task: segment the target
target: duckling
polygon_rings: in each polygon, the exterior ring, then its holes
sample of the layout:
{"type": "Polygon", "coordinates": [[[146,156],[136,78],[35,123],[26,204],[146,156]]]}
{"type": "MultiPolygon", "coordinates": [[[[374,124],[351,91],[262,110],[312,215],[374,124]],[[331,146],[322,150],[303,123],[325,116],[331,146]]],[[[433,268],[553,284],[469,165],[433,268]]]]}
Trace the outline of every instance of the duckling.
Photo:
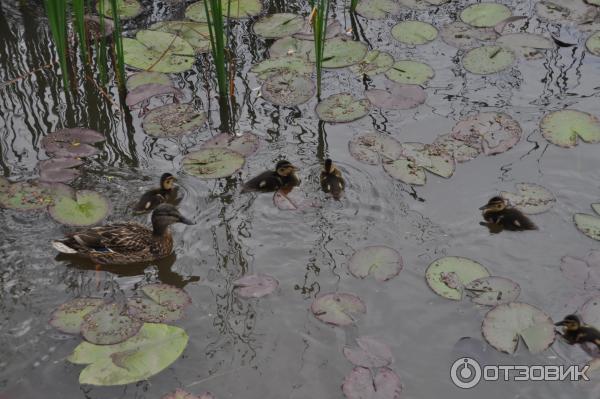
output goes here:
{"type": "Polygon", "coordinates": [[[331,193],[334,199],[339,200],[345,188],[345,182],[343,178],[340,170],[336,168],[331,159],[325,159],[324,167],[320,175],[320,179],[322,190],[326,193],[331,193]]]}
{"type": "Polygon", "coordinates": [[[555,323],[555,326],[563,326],[563,332],[558,332],[570,345],[590,343],[595,344],[600,350],[600,331],[593,327],[582,323],[577,315],[572,314],[566,316],[562,321],[555,323]]]}
{"type": "Polygon", "coordinates": [[[173,250],[173,239],[169,228],[170,224],[179,223],[190,225],[194,223],[180,214],[176,207],[170,204],[159,204],[151,215],[152,228],[136,223],[130,222],[118,223],[84,229],[68,235],[64,239],[51,242],[53,247],[61,253],[78,255],[89,258],[97,264],[127,264],[159,260],[171,254],[173,250]]]}
{"type": "Polygon", "coordinates": [[[301,182],[300,178],[296,175],[297,168],[288,161],[286,160],[280,160],[277,163],[274,171],[266,171],[253,178],[246,182],[243,186],[242,192],[258,191],[263,192],[273,192],[281,189],[289,191],[294,187],[299,185],[301,182]]]}
{"type": "Polygon", "coordinates": [[[167,202],[174,203],[177,199],[177,188],[174,184],[177,179],[170,173],[164,173],[160,179],[160,187],[148,191],[143,194],[140,199],[134,207],[134,211],[139,212],[144,212],[149,211],[157,207],[159,204],[167,202]]]}
{"type": "Polygon", "coordinates": [[[483,210],[482,214],[484,219],[488,223],[481,223],[488,227],[491,231],[496,232],[505,229],[513,231],[536,230],[537,226],[526,216],[519,210],[513,207],[509,206],[508,202],[503,198],[499,196],[495,196],[489,200],[487,204],[478,209],[483,210]]]}

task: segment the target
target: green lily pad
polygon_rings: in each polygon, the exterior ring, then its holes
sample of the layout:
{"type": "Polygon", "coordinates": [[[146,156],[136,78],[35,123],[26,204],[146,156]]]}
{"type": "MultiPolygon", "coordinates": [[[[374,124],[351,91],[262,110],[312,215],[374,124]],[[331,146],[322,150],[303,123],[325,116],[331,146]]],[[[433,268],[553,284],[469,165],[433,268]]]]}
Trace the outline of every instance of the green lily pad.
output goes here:
{"type": "MultiPolygon", "coordinates": [[[[323,68],[342,68],[356,64],[364,58],[367,52],[367,44],[360,42],[351,40],[344,37],[338,37],[326,40],[323,53],[323,68]]],[[[312,62],[315,61],[314,47],[309,55],[312,62]]]]}
{"type": "Polygon", "coordinates": [[[164,32],[145,30],[141,30],[136,35],[136,39],[128,38],[123,38],[123,47],[125,63],[131,67],[143,70],[167,73],[176,73],[185,71],[191,68],[195,61],[195,53],[193,48],[188,42],[181,38],[168,32],[164,32]]]}
{"type": "Polygon", "coordinates": [[[445,178],[449,178],[453,174],[455,167],[455,162],[451,156],[438,147],[419,143],[402,143],[402,155],[394,161],[384,162],[383,166],[385,171],[394,178],[408,184],[417,185],[423,185],[426,181],[425,170],[445,178]]]}
{"type": "Polygon", "coordinates": [[[88,342],[99,345],[110,345],[120,343],[136,335],[142,326],[142,322],[128,316],[123,305],[116,303],[108,303],[100,306],[83,317],[83,322],[81,325],[81,332],[83,336],[88,342]]]}
{"type": "Polygon", "coordinates": [[[515,301],[520,294],[520,286],[515,282],[507,278],[494,276],[490,276],[474,280],[464,286],[463,288],[466,293],[474,303],[487,306],[494,306],[515,301]]]}
{"type": "MultiPolygon", "coordinates": [[[[600,241],[600,217],[581,213],[574,214],[574,221],[578,229],[583,233],[589,237],[596,240],[600,241]]],[[[600,216],[600,203],[592,204],[592,209],[600,216]]]]}
{"type": "Polygon", "coordinates": [[[433,69],[428,65],[424,63],[410,60],[400,60],[395,63],[385,74],[387,78],[401,84],[407,84],[422,85],[434,77],[435,73],[433,69]]]}
{"type": "Polygon", "coordinates": [[[456,21],[446,25],[441,29],[440,34],[442,41],[451,46],[461,49],[468,49],[481,46],[482,42],[494,41],[499,35],[492,29],[480,28],[476,28],[459,21],[456,21]]]}
{"type": "Polygon", "coordinates": [[[183,170],[190,174],[205,179],[213,179],[231,176],[242,168],[245,162],[244,156],[234,151],[224,148],[207,148],[187,154],[183,160],[183,170]]]}
{"type": "Polygon", "coordinates": [[[586,41],[586,47],[589,52],[596,56],[600,56],[600,31],[598,31],[591,35],[586,41]]]}
{"type": "Polygon", "coordinates": [[[285,57],[290,56],[298,57],[304,59],[309,60],[312,55],[314,60],[314,42],[308,40],[304,40],[293,37],[285,37],[275,41],[268,51],[271,58],[285,57]]]}
{"type": "Polygon", "coordinates": [[[149,284],[142,287],[142,292],[158,304],[169,309],[181,309],[191,304],[191,299],[188,293],[180,288],[171,285],[159,283],[149,284]]]}
{"type": "Polygon", "coordinates": [[[68,359],[71,363],[80,364],[90,364],[81,372],[78,383],[104,386],[123,385],[147,379],[163,370],[171,364],[183,353],[188,341],[188,336],[182,328],[161,324],[145,323],[138,334],[125,341],[115,345],[96,345],[84,342],[77,346],[74,351],[68,359]]]}
{"type": "MultiPolygon", "coordinates": [[[[133,18],[139,15],[142,11],[142,7],[138,0],[117,0],[117,11],[120,19],[124,20],[133,18]]],[[[97,4],[96,3],[96,8],[99,13],[100,7],[100,2],[104,3],[103,4],[104,15],[109,18],[113,18],[112,11],[111,0],[99,0],[97,4]]]]}
{"type": "Polygon", "coordinates": [[[460,14],[460,19],[464,22],[475,27],[494,27],[494,26],[512,15],[511,10],[503,4],[493,3],[480,3],[478,4],[473,4],[465,8],[460,14]]]}
{"type": "Polygon", "coordinates": [[[468,145],[463,141],[453,138],[451,134],[446,134],[438,136],[432,145],[439,147],[445,152],[449,154],[453,157],[456,162],[460,163],[468,161],[473,159],[480,155],[480,151],[476,148],[468,145]]]}
{"type": "Polygon", "coordinates": [[[544,57],[544,50],[550,49],[554,49],[556,46],[553,41],[541,35],[522,32],[512,33],[501,36],[497,39],[496,44],[509,48],[514,52],[528,59],[539,59],[544,57]]]}
{"type": "Polygon", "coordinates": [[[361,62],[350,67],[350,70],[355,73],[361,75],[374,76],[378,74],[383,73],[390,69],[394,63],[394,59],[392,55],[386,52],[375,50],[370,50],[361,62]]]}
{"type": "Polygon", "coordinates": [[[166,32],[177,36],[189,43],[193,48],[197,54],[209,52],[211,49],[210,36],[208,24],[189,21],[164,21],[153,24],[150,29],[157,31],[166,32]]]}
{"type": "Polygon", "coordinates": [[[341,93],[339,94],[335,94],[325,99],[316,106],[315,110],[319,118],[325,122],[342,123],[354,121],[368,115],[369,111],[369,101],[366,99],[357,99],[348,93],[341,93]]]}
{"type": "Polygon", "coordinates": [[[396,160],[388,161],[383,163],[383,168],[390,176],[407,184],[416,185],[424,185],[426,182],[426,175],[424,169],[418,166],[418,165],[413,159],[401,158],[396,160]]]}
{"type": "Polygon", "coordinates": [[[579,137],[586,143],[596,143],[600,142],[600,122],[597,117],[584,112],[570,109],[564,109],[566,110],[556,111],[546,115],[540,122],[540,126],[543,137],[551,143],[563,147],[572,147],[576,145],[579,137]]]}
{"type": "Polygon", "coordinates": [[[53,203],[55,194],[52,189],[51,186],[34,181],[28,181],[12,183],[5,180],[0,187],[0,207],[23,211],[30,210],[44,209],[53,203]]]}
{"type": "Polygon", "coordinates": [[[527,214],[537,214],[545,212],[552,208],[556,202],[556,199],[550,191],[539,185],[531,183],[519,183],[515,184],[518,193],[502,192],[499,195],[508,200],[511,204],[527,214]]]}
{"type": "Polygon", "coordinates": [[[260,141],[259,137],[249,132],[244,132],[243,134],[239,135],[224,133],[219,134],[208,140],[203,143],[200,148],[202,149],[209,148],[226,148],[234,151],[244,156],[249,156],[254,154],[258,150],[260,141]]]}
{"type": "Polygon", "coordinates": [[[166,86],[173,86],[173,82],[171,80],[168,74],[161,73],[157,72],[153,72],[141,71],[143,72],[138,72],[132,75],[127,78],[126,86],[128,91],[132,91],[138,87],[148,84],[158,84],[166,86]]]}
{"type": "Polygon", "coordinates": [[[366,313],[366,306],[362,300],[356,295],[348,293],[329,293],[319,295],[313,302],[310,309],[317,319],[325,323],[340,326],[347,326],[353,324],[357,315],[366,313]]]}
{"type": "Polygon", "coordinates": [[[254,23],[253,29],[256,34],[262,37],[271,39],[274,38],[279,38],[292,35],[298,32],[303,28],[304,20],[300,15],[288,13],[279,13],[275,14],[271,14],[263,17],[254,23]]]}
{"type": "MultiPolygon", "coordinates": [[[[330,18],[327,22],[325,33],[325,39],[327,40],[339,35],[343,34],[345,31],[341,24],[338,20],[334,18],[330,18]]],[[[314,47],[314,39],[313,24],[309,20],[305,20],[304,25],[301,31],[294,34],[293,37],[299,39],[306,41],[311,41],[314,47]]]]}
{"type": "Polygon", "coordinates": [[[425,102],[427,95],[423,88],[417,85],[409,85],[388,81],[389,83],[385,89],[370,89],[365,92],[367,99],[374,105],[380,108],[386,109],[399,110],[414,108],[425,102]]]}
{"type": "Polygon", "coordinates": [[[479,278],[487,277],[490,275],[486,268],[477,262],[467,258],[461,257],[448,256],[436,260],[428,266],[425,276],[427,282],[430,288],[437,294],[445,298],[453,300],[461,300],[463,295],[464,286],[479,278]]]}
{"type": "Polygon", "coordinates": [[[401,156],[403,147],[400,142],[391,136],[375,132],[368,132],[354,136],[348,145],[350,154],[359,161],[367,164],[376,165],[385,160],[394,160],[401,156]]]}
{"type": "Polygon", "coordinates": [[[594,20],[597,14],[596,7],[586,4],[582,1],[564,0],[539,0],[535,6],[535,10],[538,16],[549,21],[553,21],[562,23],[566,20],[573,21],[580,23],[590,22],[594,20]]]}
{"type": "Polygon", "coordinates": [[[539,309],[528,304],[516,302],[511,302],[497,306],[488,312],[485,317],[482,324],[482,332],[485,339],[490,345],[499,351],[512,354],[516,351],[520,337],[522,338],[531,353],[539,353],[550,347],[554,341],[555,337],[554,325],[549,316],[539,309]]]}
{"type": "Polygon", "coordinates": [[[100,298],[75,298],[61,305],[52,312],[49,324],[60,331],[69,334],[80,334],[84,316],[97,308],[104,303],[104,300],[100,298]]]}
{"type": "Polygon", "coordinates": [[[420,45],[428,43],[432,41],[437,37],[438,33],[437,29],[431,24],[419,21],[409,20],[398,23],[392,29],[392,36],[397,40],[402,43],[410,45],[420,45]]]}
{"type": "Polygon", "coordinates": [[[472,115],[458,122],[454,127],[451,134],[453,138],[463,141],[467,145],[475,148],[487,155],[493,155],[505,152],[518,143],[521,137],[522,130],[518,122],[508,115],[503,113],[491,112],[483,112],[481,113],[472,115]]]}
{"type": "Polygon", "coordinates": [[[173,103],[152,109],[144,117],[142,126],[146,134],[155,137],[174,137],[195,132],[203,127],[207,119],[206,113],[196,111],[191,103],[183,103],[177,104],[173,103]]]}
{"type": "Polygon", "coordinates": [[[484,75],[496,73],[504,70],[510,67],[515,62],[515,55],[513,51],[509,49],[499,46],[491,45],[489,46],[482,46],[469,50],[463,58],[462,62],[465,69],[470,72],[476,74],[484,75]]]}
{"type": "Polygon", "coordinates": [[[261,88],[262,97],[266,100],[277,105],[289,107],[297,106],[306,102],[314,96],[315,90],[315,86],[313,82],[309,77],[291,72],[286,72],[274,75],[266,79],[261,88]]]}
{"type": "Polygon", "coordinates": [[[398,251],[389,247],[380,245],[376,245],[363,248],[355,252],[350,259],[348,268],[351,274],[358,278],[364,278],[371,275],[379,282],[384,282],[394,277],[399,274],[403,267],[403,261],[398,251]]]}
{"type": "MultiPolygon", "coordinates": [[[[222,1],[222,16],[226,18],[229,10],[229,17],[235,19],[240,19],[252,17],[260,14],[262,10],[262,5],[260,0],[230,0],[229,2],[225,1],[222,1]]],[[[206,14],[204,2],[202,0],[188,6],[185,12],[186,18],[199,22],[206,22],[206,14]]]]}
{"type": "Polygon", "coordinates": [[[311,75],[315,66],[308,61],[302,58],[294,56],[282,56],[280,57],[270,58],[252,66],[251,72],[256,73],[259,80],[264,80],[274,75],[284,73],[295,73],[299,75],[311,75]]]}
{"type": "Polygon", "coordinates": [[[400,6],[408,8],[412,10],[426,10],[431,4],[429,1],[425,0],[397,0],[397,1],[400,6]]]}
{"type": "Polygon", "coordinates": [[[127,311],[129,316],[133,318],[144,322],[159,323],[171,323],[180,319],[183,317],[184,313],[182,308],[175,308],[171,309],[165,306],[162,306],[152,300],[144,298],[135,298],[127,300],[127,311]]]}
{"type": "Polygon", "coordinates": [[[60,223],[71,226],[88,226],[97,224],[107,216],[110,209],[109,201],[102,195],[93,191],[83,190],[75,192],[75,196],[57,196],[54,201],[54,204],[49,207],[49,213],[52,218],[60,223]]]}
{"type": "Polygon", "coordinates": [[[390,15],[397,15],[401,11],[401,7],[399,3],[393,0],[361,0],[358,4],[356,8],[356,12],[362,16],[368,19],[383,19],[390,15]]]}

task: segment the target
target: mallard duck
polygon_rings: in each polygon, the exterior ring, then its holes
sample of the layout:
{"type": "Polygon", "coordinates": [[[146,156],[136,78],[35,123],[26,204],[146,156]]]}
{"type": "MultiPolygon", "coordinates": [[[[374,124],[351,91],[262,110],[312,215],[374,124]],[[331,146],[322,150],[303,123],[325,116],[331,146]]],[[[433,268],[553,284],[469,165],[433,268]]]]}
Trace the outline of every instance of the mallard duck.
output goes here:
{"type": "Polygon", "coordinates": [[[179,211],[171,204],[161,204],[152,212],[152,229],[146,226],[132,222],[112,224],[84,229],[68,235],[64,239],[53,241],[52,246],[61,253],[78,255],[89,258],[97,264],[127,264],[151,261],[163,258],[171,254],[173,250],[173,240],[169,225],[176,223],[183,223],[188,225],[195,224],[181,215],[179,211]]]}
{"type": "Polygon", "coordinates": [[[582,323],[577,315],[572,314],[566,316],[562,321],[555,323],[555,326],[563,326],[563,332],[558,332],[570,345],[590,343],[595,344],[600,350],[600,331],[593,327],[582,323]]]}
{"type": "Polygon", "coordinates": [[[324,167],[320,175],[320,181],[322,189],[325,193],[331,193],[334,199],[339,200],[345,188],[345,182],[343,178],[340,170],[336,168],[331,159],[325,159],[324,167]]]}
{"type": "Polygon", "coordinates": [[[138,212],[144,212],[149,211],[157,207],[159,204],[167,202],[172,203],[176,201],[177,197],[177,188],[175,185],[176,178],[170,173],[164,173],[160,179],[160,187],[148,191],[143,194],[140,199],[134,207],[134,210],[138,212]]]}
{"type": "Polygon", "coordinates": [[[504,198],[496,196],[489,200],[487,204],[478,209],[482,211],[482,216],[487,223],[486,225],[492,230],[500,230],[505,229],[513,231],[536,230],[537,226],[526,216],[519,210],[510,206],[504,198]]]}
{"type": "Polygon", "coordinates": [[[288,190],[299,185],[301,181],[296,173],[297,168],[287,160],[281,160],[276,163],[275,170],[264,172],[246,182],[243,186],[242,192],[256,191],[265,192],[273,192],[281,189],[288,190]]]}

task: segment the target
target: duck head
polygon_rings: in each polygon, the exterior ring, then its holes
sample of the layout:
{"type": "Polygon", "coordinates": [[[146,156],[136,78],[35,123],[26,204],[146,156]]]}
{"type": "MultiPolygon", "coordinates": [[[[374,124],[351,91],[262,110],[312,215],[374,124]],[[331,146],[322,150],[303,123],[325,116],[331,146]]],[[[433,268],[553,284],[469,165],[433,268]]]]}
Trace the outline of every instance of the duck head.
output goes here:
{"type": "Polygon", "coordinates": [[[572,331],[576,330],[580,328],[582,323],[581,322],[578,316],[571,314],[572,315],[567,315],[562,321],[555,323],[555,326],[563,326],[566,331],[572,331]]]}
{"type": "Polygon", "coordinates": [[[177,178],[170,173],[165,173],[161,176],[160,181],[160,185],[161,189],[169,191],[169,190],[173,189],[175,183],[177,178]]]}
{"type": "Polygon", "coordinates": [[[180,213],[176,207],[170,204],[160,204],[153,212],[151,217],[153,229],[155,234],[162,235],[167,229],[171,225],[177,223],[182,223],[188,225],[193,225],[194,222],[180,214],[180,213]]]}
{"type": "Polygon", "coordinates": [[[281,160],[277,162],[276,167],[276,173],[282,177],[286,177],[291,175],[298,169],[292,164],[286,160],[281,160]]]}
{"type": "Polygon", "coordinates": [[[500,212],[507,208],[508,204],[506,200],[503,198],[499,196],[495,196],[490,199],[487,204],[479,208],[479,209],[484,211],[485,212],[500,212]]]}

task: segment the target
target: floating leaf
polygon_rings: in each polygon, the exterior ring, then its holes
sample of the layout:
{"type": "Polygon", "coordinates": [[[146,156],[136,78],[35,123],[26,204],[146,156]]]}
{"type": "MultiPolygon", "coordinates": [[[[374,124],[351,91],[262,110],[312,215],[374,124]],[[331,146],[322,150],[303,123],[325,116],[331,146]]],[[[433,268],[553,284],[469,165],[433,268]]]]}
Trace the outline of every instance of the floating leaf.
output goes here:
{"type": "MultiPolygon", "coordinates": [[[[589,237],[596,240],[600,240],[600,217],[581,213],[574,214],[574,221],[577,228],[583,233],[589,237]]],[[[600,203],[596,204],[592,204],[592,207],[595,212],[600,215],[600,203]]]]}
{"type": "Polygon", "coordinates": [[[375,50],[370,50],[361,62],[350,67],[350,70],[355,73],[361,75],[374,76],[378,74],[383,73],[390,69],[394,63],[394,59],[392,55],[386,52],[375,50]]]}
{"type": "Polygon", "coordinates": [[[591,251],[584,259],[568,256],[564,256],[561,260],[561,270],[564,276],[578,285],[582,290],[596,290],[600,289],[600,251],[591,251]]]}
{"type": "Polygon", "coordinates": [[[308,60],[312,56],[314,56],[314,44],[313,42],[292,37],[286,37],[276,40],[268,51],[271,58],[284,57],[293,56],[308,60]]]}
{"type": "MultiPolygon", "coordinates": [[[[140,3],[136,0],[116,0],[117,8],[117,12],[121,20],[131,19],[139,15],[142,11],[142,7],[140,3]]],[[[104,15],[109,18],[113,19],[111,0],[99,0],[96,5],[96,9],[99,11],[101,9],[100,2],[104,3],[103,5],[104,15]]]]}
{"type": "Polygon", "coordinates": [[[465,69],[470,72],[475,74],[484,75],[496,73],[500,72],[510,67],[513,63],[515,59],[515,55],[512,50],[499,46],[482,46],[469,50],[463,58],[462,62],[465,69]]]}
{"type": "Polygon", "coordinates": [[[515,302],[499,305],[488,312],[485,317],[482,324],[482,332],[485,339],[490,345],[499,351],[512,354],[516,351],[520,336],[522,338],[531,353],[538,353],[543,351],[549,347],[553,342],[555,337],[554,326],[549,316],[537,308],[528,304],[515,302]]]}
{"type": "Polygon", "coordinates": [[[271,39],[274,38],[279,38],[291,35],[300,31],[304,24],[304,19],[300,15],[288,13],[278,13],[272,14],[263,17],[254,23],[253,29],[256,34],[262,37],[271,39]]]}
{"type": "Polygon", "coordinates": [[[136,298],[127,300],[127,311],[129,316],[140,321],[154,323],[170,323],[178,320],[183,317],[184,313],[182,308],[170,308],[161,305],[149,299],[141,298],[136,298]]]}
{"type": "Polygon", "coordinates": [[[177,36],[189,43],[193,48],[196,54],[206,53],[211,50],[210,35],[208,24],[204,23],[188,21],[162,21],[152,25],[150,29],[157,31],[166,32],[177,36]]]}
{"type": "Polygon", "coordinates": [[[42,139],[42,146],[47,153],[54,157],[79,157],[77,158],[87,157],[98,153],[98,149],[90,145],[96,143],[106,140],[103,134],[93,130],[84,128],[70,128],[68,129],[61,129],[49,134],[42,139]]]}
{"type": "Polygon", "coordinates": [[[536,59],[543,58],[545,54],[541,50],[554,49],[556,46],[551,40],[541,35],[521,32],[517,33],[512,33],[501,36],[496,42],[496,44],[509,48],[514,52],[528,59],[536,59]]]}
{"type": "Polygon", "coordinates": [[[591,35],[586,41],[586,47],[589,52],[596,56],[600,56],[600,31],[598,31],[591,35]]]}
{"type": "MultiPolygon", "coordinates": [[[[262,5],[260,0],[234,0],[226,1],[226,0],[221,3],[223,17],[227,17],[235,19],[242,19],[252,17],[260,14],[262,10],[262,5]]],[[[201,0],[188,6],[185,12],[186,18],[199,22],[206,22],[206,12],[204,2],[204,0],[201,0]]],[[[210,2],[209,4],[209,11],[210,13],[210,2]]]]}
{"type": "Polygon", "coordinates": [[[463,141],[467,145],[475,148],[487,155],[495,155],[507,151],[520,141],[522,130],[518,122],[506,114],[493,112],[484,112],[478,114],[472,115],[458,122],[454,127],[451,134],[453,138],[463,141]]]}
{"type": "Polygon", "coordinates": [[[362,16],[369,19],[381,19],[386,18],[389,14],[393,15],[397,15],[401,10],[400,4],[395,1],[391,0],[360,0],[356,8],[356,12],[362,16]]]}
{"type": "MultiPolygon", "coordinates": [[[[338,20],[334,18],[330,18],[327,23],[325,34],[325,39],[327,40],[344,33],[344,30],[341,24],[338,20]]],[[[310,20],[306,20],[302,29],[300,32],[293,34],[294,38],[303,40],[304,41],[314,41],[313,25],[310,20]]],[[[310,43],[314,47],[314,43],[310,43]]]]}
{"type": "Polygon", "coordinates": [[[159,283],[152,284],[148,284],[142,287],[142,292],[154,301],[160,305],[172,309],[181,309],[191,304],[191,299],[187,292],[180,288],[171,285],[159,283]]]}
{"type": "Polygon", "coordinates": [[[278,286],[278,282],[273,276],[258,274],[256,275],[247,275],[234,281],[233,284],[235,288],[235,292],[240,296],[246,298],[259,298],[267,295],[276,290],[278,286]]]}
{"type": "Polygon", "coordinates": [[[429,80],[434,77],[435,73],[433,69],[427,64],[415,61],[407,60],[399,60],[385,73],[387,78],[401,84],[423,85],[429,80]]]}
{"type": "Polygon", "coordinates": [[[420,143],[402,143],[402,154],[397,160],[385,162],[383,166],[385,171],[393,177],[407,184],[422,185],[426,182],[425,170],[445,178],[449,177],[454,173],[455,165],[453,158],[438,147],[431,145],[427,145],[420,143]]]}
{"type": "Polygon", "coordinates": [[[475,27],[493,27],[504,20],[511,16],[511,10],[503,4],[493,3],[480,3],[478,4],[473,4],[465,8],[460,14],[460,19],[464,22],[475,27]]]}
{"type": "Polygon", "coordinates": [[[466,293],[474,303],[489,306],[495,306],[501,304],[515,301],[518,297],[520,293],[520,286],[515,282],[507,278],[494,276],[490,276],[477,279],[470,282],[463,287],[466,293]]]}
{"type": "Polygon", "coordinates": [[[84,342],[77,346],[68,360],[76,364],[90,364],[81,372],[78,383],[105,386],[122,385],[144,380],[162,371],[176,360],[182,353],[188,343],[188,336],[182,328],[161,324],[145,323],[138,334],[125,341],[115,345],[96,345],[84,342]]]}
{"type": "Polygon", "coordinates": [[[421,45],[432,41],[437,37],[438,33],[437,29],[431,24],[419,21],[406,20],[399,23],[392,28],[392,36],[397,40],[402,43],[410,45],[421,45]]]}
{"type": "Polygon", "coordinates": [[[439,147],[442,151],[452,155],[455,161],[460,163],[468,161],[473,159],[477,157],[480,153],[478,149],[468,145],[463,141],[453,138],[451,134],[447,134],[438,136],[432,145],[439,147]]]}
{"type": "Polygon", "coordinates": [[[581,317],[584,323],[588,324],[596,328],[600,328],[600,297],[596,296],[591,298],[583,304],[580,310],[581,317]]]}
{"type": "Polygon", "coordinates": [[[448,256],[439,259],[430,264],[427,269],[425,277],[428,284],[435,293],[445,298],[456,300],[461,300],[463,295],[463,287],[474,280],[485,277],[490,275],[486,268],[477,262],[467,258],[461,257],[448,256]]]}
{"type": "Polygon", "coordinates": [[[482,42],[496,40],[498,34],[494,31],[490,29],[480,28],[475,28],[465,23],[456,21],[444,26],[441,30],[440,35],[441,39],[447,44],[454,47],[462,49],[468,49],[480,46],[482,42]]]}
{"type": "Polygon", "coordinates": [[[38,162],[38,166],[40,173],[40,181],[52,183],[66,183],[70,182],[80,175],[79,171],[73,168],[81,165],[83,161],[77,158],[51,158],[51,159],[38,162]]]}
{"type": "Polygon", "coordinates": [[[58,196],[54,199],[54,203],[48,209],[51,217],[58,222],[70,226],[88,226],[97,224],[107,216],[110,209],[110,205],[107,199],[97,192],[87,190],[78,191],[72,196],[64,195],[58,196]]]}
{"type": "Polygon", "coordinates": [[[191,103],[182,103],[180,104],[169,104],[159,107],[153,109],[147,113],[143,120],[143,128],[145,133],[154,137],[174,137],[195,132],[203,127],[207,119],[206,113],[196,111],[191,103]]]}
{"type": "Polygon", "coordinates": [[[227,148],[236,152],[244,156],[249,156],[254,154],[258,150],[260,138],[259,137],[249,132],[244,132],[243,134],[239,135],[224,133],[219,134],[206,141],[201,145],[200,149],[213,148],[227,148]]]}
{"type": "Polygon", "coordinates": [[[416,185],[424,185],[426,182],[426,178],[425,171],[417,165],[417,163],[413,160],[405,158],[401,158],[392,161],[388,161],[383,164],[384,169],[390,176],[407,184],[416,185]]]}
{"type": "Polygon", "coordinates": [[[272,103],[277,105],[289,107],[297,106],[306,102],[314,96],[315,90],[315,86],[313,82],[309,77],[292,72],[285,72],[269,76],[263,84],[261,90],[263,98],[272,103]]]}
{"type": "Polygon", "coordinates": [[[501,192],[500,195],[507,200],[514,206],[518,208],[525,213],[530,214],[537,214],[545,212],[553,207],[556,201],[556,199],[550,191],[539,185],[531,183],[518,183],[514,185],[517,189],[517,193],[501,192]]]}
{"type": "Polygon", "coordinates": [[[399,4],[403,7],[405,7],[414,10],[424,10],[428,8],[431,4],[432,3],[428,0],[397,0],[398,4],[399,4]]]}
{"type": "Polygon", "coordinates": [[[501,35],[505,29],[506,25],[519,21],[527,20],[529,18],[526,16],[521,16],[511,16],[497,23],[494,27],[494,31],[499,34],[501,35]]]}
{"type": "MultiPolygon", "coordinates": [[[[323,62],[322,66],[325,68],[341,68],[353,65],[363,60],[367,52],[367,45],[361,42],[348,39],[344,37],[336,37],[325,42],[323,53],[323,62]]],[[[314,45],[309,55],[311,62],[315,61],[314,45]]]]}
{"type": "Polygon", "coordinates": [[[355,367],[345,378],[342,387],[345,396],[349,399],[400,399],[402,388],[399,376],[392,370],[386,367],[379,369],[374,377],[369,369],[362,367],[355,367]]]}
{"type": "Polygon", "coordinates": [[[596,143],[600,142],[600,122],[597,117],[585,112],[569,109],[559,111],[555,111],[544,116],[540,123],[540,126],[543,137],[551,143],[563,147],[572,147],[577,145],[577,138],[580,137],[585,143],[596,143]]]}
{"type": "Polygon", "coordinates": [[[583,1],[563,0],[541,0],[536,3],[535,8],[537,15],[544,19],[561,23],[567,20],[583,23],[592,21],[596,18],[597,10],[592,5],[586,5],[583,1]]]}
{"type": "Polygon", "coordinates": [[[115,303],[108,303],[100,306],[83,317],[83,322],[81,325],[81,332],[83,336],[88,342],[99,345],[110,345],[120,343],[136,335],[142,326],[143,322],[131,318],[126,313],[123,305],[115,303]]]}
{"type": "Polygon", "coordinates": [[[183,95],[181,91],[169,85],[157,84],[151,83],[137,86],[135,89],[128,91],[126,98],[126,106],[133,107],[142,102],[150,99],[156,96],[170,94],[176,97],[182,97],[183,95]]]}
{"type": "Polygon", "coordinates": [[[359,161],[368,164],[374,165],[378,164],[383,160],[393,160],[398,158],[402,153],[402,144],[392,137],[381,133],[371,132],[355,135],[349,143],[349,151],[352,156],[359,161]]]}
{"type": "Polygon", "coordinates": [[[410,109],[424,103],[427,96],[425,91],[420,86],[399,84],[394,82],[390,82],[386,89],[371,89],[366,91],[365,94],[369,101],[374,105],[380,108],[396,110],[410,109]]]}
{"type": "Polygon", "coordinates": [[[322,322],[338,326],[347,326],[353,324],[357,315],[362,313],[366,313],[366,306],[360,298],[353,294],[345,293],[329,293],[319,295],[313,302],[311,306],[311,310],[315,317],[322,322]]]}
{"type": "Polygon", "coordinates": [[[383,367],[390,365],[393,361],[393,356],[390,347],[386,344],[379,341],[371,337],[365,336],[356,339],[359,348],[354,348],[345,346],[343,350],[344,355],[352,364],[366,368],[383,367]]]}
{"type": "Polygon", "coordinates": [[[194,395],[185,391],[181,389],[177,389],[172,393],[168,394],[161,399],[215,399],[215,397],[209,392],[204,393],[199,396],[194,395]]]}
{"type": "Polygon", "coordinates": [[[167,73],[176,73],[185,71],[191,68],[195,61],[195,53],[193,48],[188,42],[181,38],[168,32],[164,32],[147,30],[141,30],[137,32],[135,39],[129,38],[123,38],[123,50],[125,63],[131,67],[143,70],[167,73]]]}
{"type": "Polygon", "coordinates": [[[287,74],[294,73],[300,75],[311,75],[314,68],[314,65],[308,61],[302,58],[294,56],[280,56],[282,57],[269,58],[251,67],[251,72],[256,73],[259,79],[264,80],[274,75],[281,74],[287,74]]]}
{"type": "Polygon", "coordinates": [[[349,260],[349,270],[356,278],[364,278],[371,275],[379,282],[387,281],[399,274],[403,267],[403,262],[402,258],[398,252],[390,247],[380,245],[376,245],[363,248],[355,252],[349,260]]]}
{"type": "Polygon", "coordinates": [[[137,87],[148,84],[158,84],[168,86],[173,86],[173,83],[170,78],[168,74],[161,73],[157,72],[152,72],[144,71],[133,74],[127,78],[126,86],[128,91],[134,91],[137,87]]]}
{"type": "Polygon", "coordinates": [[[83,317],[103,304],[104,300],[100,298],[75,298],[61,305],[52,312],[49,324],[60,331],[69,334],[79,334],[81,330],[81,326],[83,322],[83,317]]]}
{"type": "Polygon", "coordinates": [[[326,122],[339,123],[350,122],[361,118],[365,116],[369,113],[369,101],[366,99],[357,99],[349,93],[341,93],[339,94],[335,94],[323,100],[316,106],[315,110],[319,118],[320,119],[326,122]]]}
{"type": "Polygon", "coordinates": [[[55,194],[51,187],[34,181],[28,181],[12,183],[5,181],[0,185],[0,206],[11,209],[23,211],[30,210],[42,209],[53,203],[55,194]]]}
{"type": "Polygon", "coordinates": [[[185,156],[183,160],[183,169],[188,173],[206,179],[213,179],[231,176],[242,168],[245,162],[244,156],[234,151],[224,148],[207,148],[192,152],[185,156]]]}

